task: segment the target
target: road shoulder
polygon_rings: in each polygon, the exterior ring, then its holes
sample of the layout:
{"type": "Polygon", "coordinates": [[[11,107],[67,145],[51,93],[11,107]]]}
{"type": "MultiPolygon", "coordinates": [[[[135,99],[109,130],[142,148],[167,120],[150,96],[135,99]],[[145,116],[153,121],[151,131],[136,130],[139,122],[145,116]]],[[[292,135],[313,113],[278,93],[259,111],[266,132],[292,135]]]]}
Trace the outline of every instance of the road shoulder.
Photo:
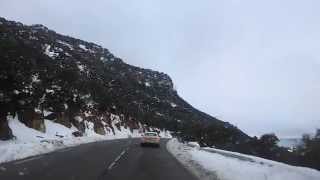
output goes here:
{"type": "Polygon", "coordinates": [[[190,158],[190,154],[188,152],[194,147],[188,147],[190,146],[180,144],[176,139],[172,139],[167,142],[166,147],[168,151],[169,152],[185,167],[196,177],[199,179],[204,180],[218,180],[218,178],[215,172],[211,171],[209,171],[202,166],[198,163],[190,158]]]}

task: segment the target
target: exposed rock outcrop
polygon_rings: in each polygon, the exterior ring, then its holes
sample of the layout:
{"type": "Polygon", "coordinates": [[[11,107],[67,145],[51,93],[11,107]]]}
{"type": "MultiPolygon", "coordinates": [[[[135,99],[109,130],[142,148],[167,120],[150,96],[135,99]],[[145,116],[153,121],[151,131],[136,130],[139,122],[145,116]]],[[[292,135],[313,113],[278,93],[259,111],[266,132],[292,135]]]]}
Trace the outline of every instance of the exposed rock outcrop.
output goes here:
{"type": "Polygon", "coordinates": [[[70,128],[72,126],[71,123],[70,117],[68,113],[66,112],[58,112],[57,114],[56,112],[56,117],[57,117],[55,121],[56,122],[61,124],[65,126],[70,128]]]}
{"type": "Polygon", "coordinates": [[[5,114],[1,114],[3,115],[0,115],[0,140],[8,140],[13,138],[14,137],[11,130],[8,125],[8,122],[6,118],[7,118],[5,114]]]}
{"type": "Polygon", "coordinates": [[[33,109],[25,109],[18,112],[18,119],[22,122],[28,127],[35,129],[39,131],[44,132],[46,131],[44,123],[44,118],[42,113],[41,112],[37,112],[33,109]]]}

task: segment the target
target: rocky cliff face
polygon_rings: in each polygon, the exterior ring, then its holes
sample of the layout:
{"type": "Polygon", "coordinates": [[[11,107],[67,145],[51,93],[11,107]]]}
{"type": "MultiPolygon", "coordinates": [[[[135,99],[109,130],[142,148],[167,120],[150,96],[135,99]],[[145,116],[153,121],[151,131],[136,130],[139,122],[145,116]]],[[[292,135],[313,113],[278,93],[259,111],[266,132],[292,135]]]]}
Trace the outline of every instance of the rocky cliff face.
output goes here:
{"type": "Polygon", "coordinates": [[[249,137],[231,124],[219,120],[195,109],[180,97],[173,87],[173,83],[170,77],[163,73],[128,65],[119,58],[110,53],[107,49],[95,44],[59,34],[41,25],[28,26],[0,18],[0,100],[1,122],[1,130],[6,129],[9,133],[0,133],[2,138],[11,138],[5,119],[7,114],[18,115],[20,121],[31,127],[41,131],[46,131],[42,124],[44,118],[53,120],[69,127],[73,125],[81,131],[85,125],[83,121],[93,122],[97,133],[104,134],[104,127],[109,127],[113,123],[112,114],[118,114],[121,118],[116,124],[137,128],[142,125],[170,130],[176,133],[184,139],[196,140],[208,145],[218,145],[235,144],[242,141],[247,141],[249,137]]]}

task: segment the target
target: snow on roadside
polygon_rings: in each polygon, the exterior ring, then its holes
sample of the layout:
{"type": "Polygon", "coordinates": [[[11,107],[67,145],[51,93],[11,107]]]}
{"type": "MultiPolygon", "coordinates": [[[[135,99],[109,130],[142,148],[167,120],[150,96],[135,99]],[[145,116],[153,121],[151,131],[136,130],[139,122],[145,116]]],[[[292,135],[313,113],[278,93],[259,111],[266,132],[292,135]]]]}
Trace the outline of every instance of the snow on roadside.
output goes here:
{"type": "Polygon", "coordinates": [[[45,121],[46,132],[45,134],[52,137],[61,136],[63,136],[67,138],[71,138],[73,137],[72,133],[76,131],[78,131],[76,127],[72,126],[71,128],[67,128],[67,127],[57,123],[51,122],[53,121],[47,120],[45,118],[44,122],[45,121]]]}
{"type": "Polygon", "coordinates": [[[202,179],[236,180],[245,180],[249,179],[256,180],[281,180],[285,179],[296,180],[320,180],[320,171],[308,168],[292,166],[286,164],[247,155],[214,149],[212,152],[208,152],[209,148],[201,149],[193,148],[185,144],[180,143],[175,139],[173,139],[168,142],[167,147],[170,152],[181,162],[195,174],[202,179]],[[240,156],[251,159],[254,161],[249,161],[237,158],[240,156]],[[231,154],[235,157],[230,156],[231,154]]]}
{"type": "Polygon", "coordinates": [[[73,126],[70,129],[62,125],[49,120],[45,120],[46,133],[44,133],[28,127],[18,120],[16,115],[16,118],[8,117],[8,124],[16,138],[14,140],[4,141],[0,141],[0,163],[21,159],[31,156],[47,153],[60,149],[68,147],[97,141],[117,139],[123,138],[134,137],[139,137],[141,136],[137,129],[132,132],[128,129],[121,127],[121,131],[114,127],[115,131],[115,135],[110,132],[105,135],[100,135],[95,133],[93,129],[93,123],[89,122],[85,122],[86,124],[86,129],[83,137],[74,137],[72,133],[79,130],[73,126]]]}
{"type": "Polygon", "coordinates": [[[217,177],[216,173],[214,171],[210,171],[206,169],[200,164],[191,158],[190,153],[189,153],[193,148],[184,144],[179,143],[177,139],[173,138],[174,139],[169,140],[167,144],[167,148],[170,153],[177,158],[177,160],[183,164],[187,169],[199,179],[204,180],[219,180],[217,177]]]}
{"type": "Polygon", "coordinates": [[[172,138],[172,136],[170,132],[171,131],[165,130],[161,130],[159,134],[161,136],[159,137],[166,138],[172,138]]]}

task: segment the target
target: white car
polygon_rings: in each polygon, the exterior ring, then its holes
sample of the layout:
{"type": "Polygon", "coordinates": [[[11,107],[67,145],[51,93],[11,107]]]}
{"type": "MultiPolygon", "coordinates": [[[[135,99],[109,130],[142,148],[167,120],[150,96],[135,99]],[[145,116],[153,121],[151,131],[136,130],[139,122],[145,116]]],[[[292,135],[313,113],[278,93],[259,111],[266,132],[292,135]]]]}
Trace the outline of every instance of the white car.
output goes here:
{"type": "Polygon", "coordinates": [[[158,133],[154,132],[145,132],[142,137],[141,140],[141,146],[149,145],[153,145],[159,147],[160,145],[160,135],[159,137],[158,133]]]}

